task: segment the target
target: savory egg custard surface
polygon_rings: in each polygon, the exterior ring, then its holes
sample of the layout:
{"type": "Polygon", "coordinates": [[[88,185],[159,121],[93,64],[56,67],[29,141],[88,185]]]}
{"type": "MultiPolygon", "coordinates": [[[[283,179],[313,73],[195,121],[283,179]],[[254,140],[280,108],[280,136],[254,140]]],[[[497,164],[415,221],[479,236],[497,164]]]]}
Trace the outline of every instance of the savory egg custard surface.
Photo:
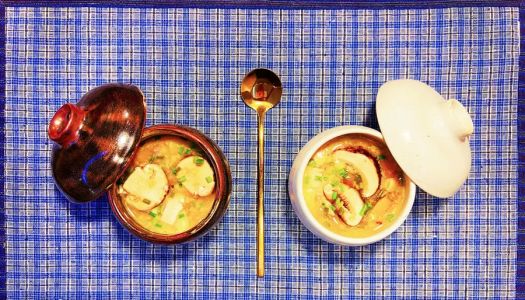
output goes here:
{"type": "Polygon", "coordinates": [[[215,176],[212,168],[199,149],[193,144],[184,139],[172,136],[164,136],[159,138],[153,137],[143,142],[126,173],[118,183],[118,194],[128,213],[139,225],[152,232],[169,235],[173,235],[185,232],[193,228],[208,216],[212,209],[216,197],[215,186],[215,176]]]}
{"type": "Polygon", "coordinates": [[[409,180],[400,168],[383,142],[370,136],[359,134],[349,134],[335,139],[322,146],[313,156],[306,167],[303,179],[303,193],[308,207],[315,219],[330,231],[344,236],[357,238],[371,236],[387,228],[399,217],[406,203],[409,189],[409,180]]]}

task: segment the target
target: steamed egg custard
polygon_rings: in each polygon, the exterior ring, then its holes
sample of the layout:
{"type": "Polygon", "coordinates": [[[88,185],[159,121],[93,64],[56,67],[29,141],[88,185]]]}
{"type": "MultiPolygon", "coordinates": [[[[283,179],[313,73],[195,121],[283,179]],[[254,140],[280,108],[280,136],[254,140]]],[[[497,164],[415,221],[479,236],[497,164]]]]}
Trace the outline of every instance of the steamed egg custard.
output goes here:
{"type": "Polygon", "coordinates": [[[158,138],[154,137],[147,140],[140,146],[126,174],[118,184],[118,194],[128,213],[137,223],[146,229],[153,232],[172,235],[185,232],[193,228],[208,216],[213,206],[215,199],[215,177],[213,169],[197,147],[184,139],[172,136],[167,136],[158,138]]]}
{"type": "Polygon", "coordinates": [[[349,134],[335,139],[322,146],[313,156],[306,167],[303,179],[303,191],[307,206],[316,220],[330,231],[347,237],[368,237],[389,227],[400,215],[406,203],[409,189],[408,179],[396,162],[384,144],[379,140],[362,134],[349,134]]]}

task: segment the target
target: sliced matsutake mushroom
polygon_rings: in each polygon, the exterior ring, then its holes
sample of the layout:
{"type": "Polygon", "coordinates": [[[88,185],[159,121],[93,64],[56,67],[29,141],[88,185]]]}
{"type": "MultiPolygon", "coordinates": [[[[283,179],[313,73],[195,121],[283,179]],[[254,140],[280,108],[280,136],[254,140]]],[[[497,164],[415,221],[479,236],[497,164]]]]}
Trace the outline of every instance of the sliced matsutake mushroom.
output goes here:
{"type": "Polygon", "coordinates": [[[348,225],[352,226],[354,225],[350,225],[352,218],[351,214],[347,207],[344,206],[344,202],[338,205],[338,201],[339,195],[332,187],[332,185],[328,184],[324,186],[323,191],[325,197],[335,208],[335,212],[343,221],[345,223],[348,225]]]}
{"type": "Polygon", "coordinates": [[[332,185],[328,184],[324,186],[323,191],[325,198],[332,203],[335,207],[335,212],[346,224],[350,226],[354,226],[358,225],[361,221],[363,217],[360,213],[363,208],[364,204],[357,190],[350,188],[341,193],[339,190],[333,189],[332,185]],[[337,205],[337,201],[339,198],[342,204],[337,205]]]}
{"type": "Polygon", "coordinates": [[[379,186],[380,180],[376,166],[374,162],[371,158],[366,155],[359,153],[352,152],[344,150],[338,150],[333,153],[334,158],[352,166],[359,174],[361,178],[362,182],[362,190],[361,190],[363,197],[369,197],[373,195],[377,190],[379,186]]]}
{"type": "Polygon", "coordinates": [[[141,211],[147,211],[160,204],[163,200],[169,188],[167,177],[162,168],[156,164],[148,164],[143,167],[136,167],[126,180],[122,186],[122,193],[125,200],[132,206],[141,211]]]}
{"type": "Polygon", "coordinates": [[[189,156],[178,163],[177,167],[179,170],[177,174],[177,181],[184,186],[191,194],[201,196],[208,196],[213,192],[215,185],[214,173],[213,170],[207,161],[201,157],[197,156],[189,156]]]}
{"type": "Polygon", "coordinates": [[[350,211],[352,218],[350,221],[349,225],[354,226],[360,223],[363,217],[362,211],[365,204],[364,203],[358,191],[352,188],[350,188],[340,195],[341,199],[345,204],[350,211]]]}

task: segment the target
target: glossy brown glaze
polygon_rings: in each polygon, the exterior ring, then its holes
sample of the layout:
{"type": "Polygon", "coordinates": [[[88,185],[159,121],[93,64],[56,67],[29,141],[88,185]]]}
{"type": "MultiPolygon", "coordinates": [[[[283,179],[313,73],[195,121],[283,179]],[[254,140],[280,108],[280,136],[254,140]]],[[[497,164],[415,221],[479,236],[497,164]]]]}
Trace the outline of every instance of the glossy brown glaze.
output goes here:
{"type": "Polygon", "coordinates": [[[125,170],[140,140],[144,126],[146,109],[143,95],[137,87],[131,85],[117,84],[108,84],[93,89],[83,96],[77,104],[66,104],[59,109],[51,121],[48,129],[49,137],[57,143],[53,149],[52,156],[52,172],[57,186],[70,201],[82,203],[93,200],[103,195],[109,186],[115,182],[125,170]]]}
{"type": "Polygon", "coordinates": [[[129,231],[138,237],[149,242],[164,244],[177,244],[190,241],[203,235],[215,226],[225,213],[229,203],[232,186],[232,181],[230,168],[227,160],[220,149],[213,141],[197,130],[188,127],[177,125],[156,125],[145,129],[142,137],[141,144],[146,142],[151,138],[169,135],[180,137],[196,144],[198,148],[202,149],[203,153],[213,169],[216,176],[216,199],[208,216],[191,230],[180,234],[170,235],[155,233],[147,230],[135,222],[128,213],[117,192],[118,190],[117,184],[113,185],[109,193],[109,201],[112,209],[119,222],[129,231]]]}
{"type": "Polygon", "coordinates": [[[78,141],[81,126],[82,127],[86,112],[76,105],[69,103],[64,105],[56,112],[49,125],[48,132],[50,139],[63,147],[67,147],[69,145],[78,141]]]}

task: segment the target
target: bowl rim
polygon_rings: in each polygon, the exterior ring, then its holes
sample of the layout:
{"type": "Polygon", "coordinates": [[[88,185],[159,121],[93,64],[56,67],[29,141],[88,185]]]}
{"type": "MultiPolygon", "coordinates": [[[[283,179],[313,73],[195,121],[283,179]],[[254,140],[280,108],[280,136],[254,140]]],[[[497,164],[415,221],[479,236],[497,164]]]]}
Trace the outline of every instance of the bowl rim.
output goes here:
{"type": "MultiPolygon", "coordinates": [[[[214,171],[217,180],[216,185],[216,198],[209,215],[191,229],[185,232],[173,235],[157,233],[148,230],[134,221],[132,217],[128,214],[125,207],[117,193],[118,189],[118,185],[116,181],[108,191],[108,200],[115,216],[121,225],[134,235],[146,241],[159,244],[178,244],[191,241],[205,234],[215,226],[221,220],[229,205],[232,188],[232,183],[231,170],[228,161],[217,144],[201,132],[196,129],[182,125],[172,124],[162,124],[144,128],[143,134],[138,144],[138,147],[149,139],[158,136],[177,136],[187,140],[196,144],[198,148],[202,150],[214,171]]],[[[134,155],[130,161],[132,161],[137,152],[136,150],[134,155]]]]}
{"type": "MultiPolygon", "coordinates": [[[[297,157],[299,160],[297,169],[295,173],[295,178],[290,178],[290,183],[295,185],[296,201],[292,200],[292,204],[297,204],[303,215],[307,220],[305,222],[299,217],[304,225],[313,233],[324,240],[341,245],[354,246],[362,246],[374,243],[384,239],[390,235],[400,227],[406,220],[412,208],[415,198],[416,190],[416,186],[410,179],[406,173],[404,173],[407,178],[410,182],[406,203],[399,217],[388,227],[371,236],[359,238],[344,236],[331,231],[323,226],[312,214],[306,203],[303,193],[303,180],[306,167],[309,161],[319,148],[335,138],[345,135],[354,134],[359,134],[368,135],[378,139],[378,140],[386,145],[385,141],[381,133],[377,130],[368,127],[356,125],[345,125],[336,127],[320,132],[305,145],[301,150],[303,157],[297,157]],[[310,229],[307,223],[314,227],[316,232],[310,229]]],[[[297,205],[293,205],[295,210],[297,205]]]]}

